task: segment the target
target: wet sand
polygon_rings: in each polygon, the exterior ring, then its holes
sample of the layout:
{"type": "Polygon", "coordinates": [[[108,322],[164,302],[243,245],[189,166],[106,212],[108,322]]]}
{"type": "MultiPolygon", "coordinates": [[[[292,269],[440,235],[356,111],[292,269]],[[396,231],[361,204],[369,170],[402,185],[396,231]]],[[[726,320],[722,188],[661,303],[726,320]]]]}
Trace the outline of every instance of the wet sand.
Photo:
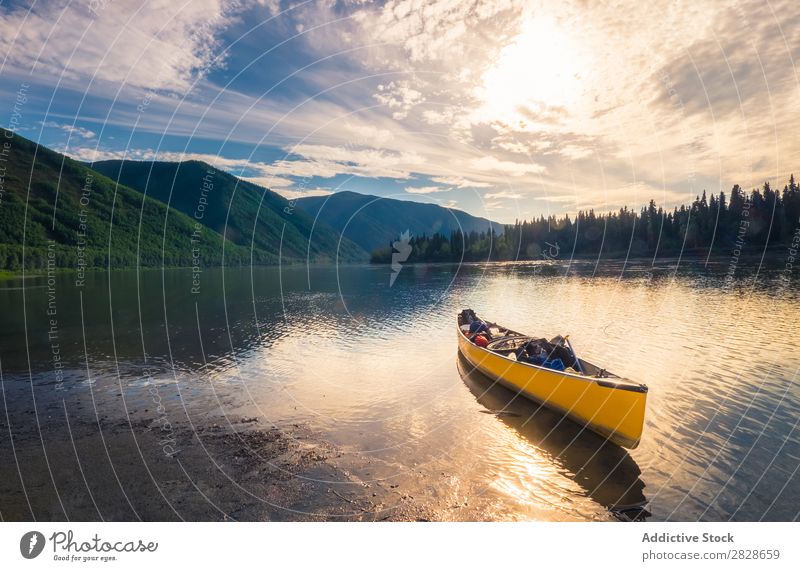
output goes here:
{"type": "Polygon", "coordinates": [[[442,471],[440,482],[416,483],[413,478],[392,478],[398,468],[377,459],[338,449],[299,423],[290,427],[263,426],[257,417],[210,417],[201,427],[184,421],[165,423],[149,409],[131,410],[130,420],[102,417],[95,421],[67,419],[67,400],[37,409],[42,431],[37,427],[35,410],[28,409],[0,420],[0,514],[3,520],[85,521],[89,520],[198,521],[424,521],[485,519],[490,507],[458,497],[451,488],[452,480],[442,471]]]}

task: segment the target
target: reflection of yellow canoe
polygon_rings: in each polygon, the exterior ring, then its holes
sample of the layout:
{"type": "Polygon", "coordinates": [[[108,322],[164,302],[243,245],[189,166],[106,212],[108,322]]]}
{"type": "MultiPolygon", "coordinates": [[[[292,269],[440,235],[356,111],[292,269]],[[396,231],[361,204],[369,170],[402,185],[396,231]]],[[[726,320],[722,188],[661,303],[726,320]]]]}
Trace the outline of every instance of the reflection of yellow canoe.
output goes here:
{"type": "Polygon", "coordinates": [[[462,379],[479,403],[491,412],[503,412],[497,415],[498,420],[512,429],[551,459],[559,471],[582,488],[591,499],[608,509],[617,519],[644,521],[649,515],[645,508],[648,503],[644,493],[645,484],[641,478],[641,470],[628,451],[573,422],[562,422],[563,416],[526,398],[519,398],[518,393],[507,389],[479,372],[460,355],[456,362],[462,379]]]}
{"type": "Polygon", "coordinates": [[[459,350],[471,365],[487,376],[531,399],[563,413],[575,421],[617,444],[629,448],[635,448],[639,443],[643,429],[647,392],[647,387],[619,377],[582,359],[569,359],[573,354],[560,338],[542,342],[555,352],[567,366],[571,365],[582,373],[570,369],[559,371],[514,360],[515,353],[532,338],[492,324],[492,341],[486,348],[475,345],[462,328],[474,314],[471,310],[464,310],[458,317],[459,350]]]}

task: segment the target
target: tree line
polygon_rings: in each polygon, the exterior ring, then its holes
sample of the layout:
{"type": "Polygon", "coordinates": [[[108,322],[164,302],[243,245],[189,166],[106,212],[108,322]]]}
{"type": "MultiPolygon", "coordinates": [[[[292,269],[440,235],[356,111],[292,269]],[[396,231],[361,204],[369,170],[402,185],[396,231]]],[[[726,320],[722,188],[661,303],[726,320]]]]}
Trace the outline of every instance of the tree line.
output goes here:
{"type": "MultiPolygon", "coordinates": [[[[551,216],[505,225],[500,232],[453,232],[449,236],[438,234],[417,236],[410,239],[411,252],[406,262],[507,261],[579,257],[672,256],[679,254],[715,254],[730,253],[734,248],[756,251],[767,247],[788,246],[800,228],[800,189],[792,175],[782,191],[774,190],[768,182],[748,193],[738,185],[733,186],[729,196],[724,192],[708,196],[705,191],[690,204],[666,210],[652,200],[637,212],[624,206],[619,211],[598,214],[593,210],[579,211],[576,216],[551,216]]],[[[371,263],[390,263],[396,249],[390,244],[371,253],[371,263]]]]}

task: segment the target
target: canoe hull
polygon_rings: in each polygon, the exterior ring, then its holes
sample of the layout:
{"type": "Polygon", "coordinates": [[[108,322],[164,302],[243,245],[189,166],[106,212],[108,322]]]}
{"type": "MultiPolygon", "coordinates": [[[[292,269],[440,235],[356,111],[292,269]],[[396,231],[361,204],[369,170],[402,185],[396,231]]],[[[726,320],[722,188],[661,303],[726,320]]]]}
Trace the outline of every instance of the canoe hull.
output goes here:
{"type": "Polygon", "coordinates": [[[534,401],[565,414],[570,418],[618,445],[632,449],[638,446],[643,428],[647,393],[646,388],[629,384],[625,386],[602,379],[596,379],[555,371],[518,362],[474,344],[458,329],[459,351],[471,365],[488,377],[534,401]]]}

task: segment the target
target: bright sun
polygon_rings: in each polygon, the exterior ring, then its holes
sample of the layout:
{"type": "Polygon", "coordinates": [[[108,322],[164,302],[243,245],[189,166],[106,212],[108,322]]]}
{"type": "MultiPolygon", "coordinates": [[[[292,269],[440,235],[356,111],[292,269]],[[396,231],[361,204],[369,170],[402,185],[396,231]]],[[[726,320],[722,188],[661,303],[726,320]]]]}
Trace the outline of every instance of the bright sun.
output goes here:
{"type": "Polygon", "coordinates": [[[530,19],[523,26],[521,33],[509,44],[502,49],[494,63],[483,75],[481,84],[476,93],[484,103],[482,111],[495,120],[518,121],[527,116],[545,111],[551,108],[569,108],[575,103],[582,88],[582,78],[586,63],[581,56],[578,44],[552,20],[530,19]]]}

